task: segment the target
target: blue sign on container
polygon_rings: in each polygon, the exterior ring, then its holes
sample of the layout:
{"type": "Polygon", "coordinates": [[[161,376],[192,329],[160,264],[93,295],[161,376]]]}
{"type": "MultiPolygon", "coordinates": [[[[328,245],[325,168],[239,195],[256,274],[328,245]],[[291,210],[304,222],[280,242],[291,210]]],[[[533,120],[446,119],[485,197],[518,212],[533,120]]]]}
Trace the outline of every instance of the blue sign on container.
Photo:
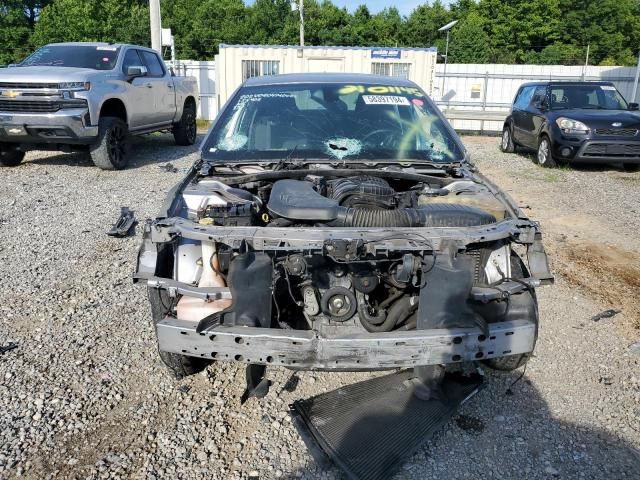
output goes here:
{"type": "Polygon", "coordinates": [[[401,49],[371,49],[371,58],[392,59],[390,58],[401,59],[401,49]]]}

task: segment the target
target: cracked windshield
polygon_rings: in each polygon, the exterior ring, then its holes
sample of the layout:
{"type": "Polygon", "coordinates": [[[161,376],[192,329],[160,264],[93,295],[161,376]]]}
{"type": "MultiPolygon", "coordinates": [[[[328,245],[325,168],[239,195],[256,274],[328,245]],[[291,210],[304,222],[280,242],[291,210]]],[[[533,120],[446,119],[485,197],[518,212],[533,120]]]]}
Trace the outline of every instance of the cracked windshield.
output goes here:
{"type": "Polygon", "coordinates": [[[274,85],[243,88],[231,101],[204,148],[204,157],[208,160],[271,160],[275,159],[364,160],[422,160],[431,162],[448,163],[462,160],[463,152],[422,91],[413,87],[378,85],[305,84],[296,87],[274,85]]]}

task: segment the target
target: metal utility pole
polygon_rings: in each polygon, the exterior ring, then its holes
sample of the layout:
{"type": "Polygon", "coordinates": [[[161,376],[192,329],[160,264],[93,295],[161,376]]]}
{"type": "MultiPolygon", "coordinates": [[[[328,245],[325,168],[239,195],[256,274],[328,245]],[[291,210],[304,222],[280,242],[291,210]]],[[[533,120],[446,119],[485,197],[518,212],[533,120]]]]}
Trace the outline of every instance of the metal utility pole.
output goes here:
{"type": "Polygon", "coordinates": [[[442,89],[441,94],[441,98],[444,96],[445,88],[446,72],[448,60],[448,51],[450,31],[452,27],[458,23],[458,20],[454,20],[437,30],[440,31],[446,31],[447,35],[446,37],[445,60],[443,72],[442,89]]]}
{"type": "Polygon", "coordinates": [[[161,54],[162,46],[161,21],[160,0],[149,0],[150,23],[151,37],[151,47],[159,53],[161,54]]]}
{"type": "Polygon", "coordinates": [[[303,47],[304,45],[304,0],[298,0],[297,2],[294,0],[290,0],[291,10],[294,11],[298,10],[300,18],[300,46],[303,47]]]}
{"type": "Polygon", "coordinates": [[[588,65],[590,48],[590,44],[588,44],[586,52],[586,56],[585,63],[582,76],[582,80],[584,81],[586,77],[586,73],[588,65]]]}
{"type": "Polygon", "coordinates": [[[304,0],[299,0],[300,26],[300,46],[304,47],[304,0]]]}

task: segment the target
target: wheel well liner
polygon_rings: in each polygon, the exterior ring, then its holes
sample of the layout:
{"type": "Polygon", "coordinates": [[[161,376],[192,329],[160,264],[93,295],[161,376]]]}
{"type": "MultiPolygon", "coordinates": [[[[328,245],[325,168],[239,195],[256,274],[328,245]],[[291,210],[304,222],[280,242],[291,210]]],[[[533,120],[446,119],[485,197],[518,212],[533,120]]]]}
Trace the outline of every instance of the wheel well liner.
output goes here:
{"type": "Polygon", "coordinates": [[[127,113],[126,108],[124,104],[121,100],[114,98],[105,101],[102,106],[100,112],[100,118],[109,117],[114,117],[119,118],[125,122],[127,122],[127,113]]]}
{"type": "Polygon", "coordinates": [[[193,106],[195,109],[197,105],[195,99],[193,96],[189,96],[185,99],[184,106],[184,107],[191,106],[193,106]]]}

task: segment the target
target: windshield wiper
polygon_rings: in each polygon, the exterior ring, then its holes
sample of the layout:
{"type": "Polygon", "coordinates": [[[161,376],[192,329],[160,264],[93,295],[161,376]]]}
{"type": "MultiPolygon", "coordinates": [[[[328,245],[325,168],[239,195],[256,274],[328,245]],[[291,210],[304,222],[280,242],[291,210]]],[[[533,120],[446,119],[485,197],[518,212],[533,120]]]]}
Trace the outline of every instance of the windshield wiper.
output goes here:
{"type": "Polygon", "coordinates": [[[274,172],[275,171],[286,169],[288,170],[293,169],[299,168],[300,164],[295,162],[290,162],[291,159],[294,153],[297,151],[299,144],[296,144],[287,154],[285,157],[281,158],[273,168],[274,172]]]}

